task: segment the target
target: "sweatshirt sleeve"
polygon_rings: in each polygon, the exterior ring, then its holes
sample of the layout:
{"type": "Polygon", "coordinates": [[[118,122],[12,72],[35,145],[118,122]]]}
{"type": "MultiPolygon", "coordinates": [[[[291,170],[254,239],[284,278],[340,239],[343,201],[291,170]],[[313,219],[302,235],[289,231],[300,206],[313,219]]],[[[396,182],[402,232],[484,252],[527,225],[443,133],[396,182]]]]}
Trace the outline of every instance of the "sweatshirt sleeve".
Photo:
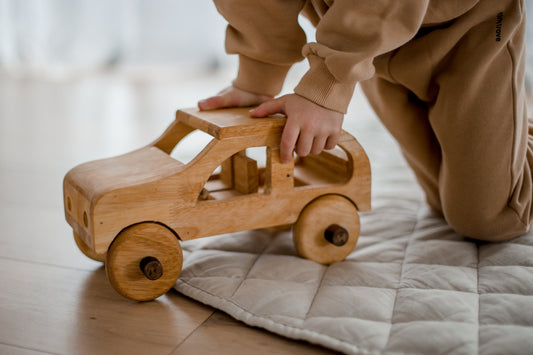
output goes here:
{"type": "Polygon", "coordinates": [[[239,88],[255,93],[274,96],[281,91],[287,72],[294,63],[303,59],[302,48],[306,42],[306,37],[298,22],[298,16],[305,4],[305,0],[214,0],[215,4],[218,10],[228,22],[226,34],[226,51],[231,54],[239,54],[239,71],[233,85],[239,88]]]}
{"type": "Polygon", "coordinates": [[[371,78],[374,73],[373,58],[397,48],[414,37],[421,25],[428,6],[428,0],[333,0],[330,7],[317,25],[316,42],[307,44],[303,47],[303,55],[308,59],[310,68],[300,81],[295,89],[296,93],[326,108],[345,113],[352,96],[356,83],[371,78]]]}

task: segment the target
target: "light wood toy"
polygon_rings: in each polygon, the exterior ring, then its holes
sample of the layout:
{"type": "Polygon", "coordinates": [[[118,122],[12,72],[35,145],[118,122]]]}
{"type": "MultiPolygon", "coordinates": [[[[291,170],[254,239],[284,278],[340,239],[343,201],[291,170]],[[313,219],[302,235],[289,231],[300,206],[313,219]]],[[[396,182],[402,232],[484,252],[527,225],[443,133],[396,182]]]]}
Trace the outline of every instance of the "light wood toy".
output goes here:
{"type": "Polygon", "coordinates": [[[249,117],[248,108],[207,111],[192,109],[178,110],[175,120],[157,140],[148,146],[121,156],[81,164],[68,172],[64,179],[64,202],[66,219],[73,229],[75,242],[87,257],[105,262],[107,276],[113,287],[125,297],[139,301],[152,300],[167,292],[175,283],[180,274],[182,265],[181,241],[253,229],[292,225],[294,245],[299,255],[322,264],[328,264],[342,260],[355,248],[360,228],[358,211],[370,210],[370,165],[366,154],[354,137],[343,130],[337,148],[319,154],[296,158],[284,165],[279,160],[279,143],[286,118],[276,117],[258,119],[249,117]],[[214,137],[199,154],[185,165],[169,155],[182,139],[195,130],[200,130],[214,137]],[[257,161],[247,155],[246,150],[253,147],[265,147],[265,166],[258,166],[257,161]]]}

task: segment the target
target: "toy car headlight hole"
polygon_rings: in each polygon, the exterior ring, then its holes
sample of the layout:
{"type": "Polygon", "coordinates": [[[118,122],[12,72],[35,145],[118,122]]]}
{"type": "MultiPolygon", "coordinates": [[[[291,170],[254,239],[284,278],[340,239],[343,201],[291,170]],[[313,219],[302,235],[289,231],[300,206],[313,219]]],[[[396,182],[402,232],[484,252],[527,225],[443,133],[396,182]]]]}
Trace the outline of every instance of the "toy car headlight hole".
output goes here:
{"type": "Polygon", "coordinates": [[[336,224],[332,224],[325,230],[324,235],[325,239],[332,244],[339,247],[345,245],[349,239],[349,235],[348,231],[344,228],[336,224]]]}
{"type": "Polygon", "coordinates": [[[83,222],[85,227],[88,228],[88,216],[86,211],[84,211],[83,216],[83,222]]]}
{"type": "Polygon", "coordinates": [[[144,275],[150,280],[156,280],[160,278],[163,274],[163,269],[162,265],[158,259],[151,256],[149,256],[142,259],[140,263],[140,268],[144,275]]]}

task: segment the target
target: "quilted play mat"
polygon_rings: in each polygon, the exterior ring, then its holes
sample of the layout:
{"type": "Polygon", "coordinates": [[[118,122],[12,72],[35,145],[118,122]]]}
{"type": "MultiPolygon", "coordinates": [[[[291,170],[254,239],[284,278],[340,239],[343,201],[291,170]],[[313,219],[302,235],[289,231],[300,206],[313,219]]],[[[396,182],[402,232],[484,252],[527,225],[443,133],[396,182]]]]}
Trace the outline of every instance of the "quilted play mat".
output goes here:
{"type": "MultiPolygon", "coordinates": [[[[349,354],[533,354],[533,234],[529,233],[506,243],[495,244],[474,242],[454,233],[441,218],[433,214],[426,205],[421,191],[393,141],[378,123],[373,123],[363,129],[365,139],[363,143],[372,164],[372,210],[361,214],[361,235],[355,249],[345,261],[325,266],[298,257],[294,249],[291,231],[259,230],[201,239],[184,243],[184,264],[182,273],[175,287],[181,293],[219,309],[244,322],[290,338],[303,340],[349,354]]],[[[356,137],[363,133],[352,131],[356,137]]]]}

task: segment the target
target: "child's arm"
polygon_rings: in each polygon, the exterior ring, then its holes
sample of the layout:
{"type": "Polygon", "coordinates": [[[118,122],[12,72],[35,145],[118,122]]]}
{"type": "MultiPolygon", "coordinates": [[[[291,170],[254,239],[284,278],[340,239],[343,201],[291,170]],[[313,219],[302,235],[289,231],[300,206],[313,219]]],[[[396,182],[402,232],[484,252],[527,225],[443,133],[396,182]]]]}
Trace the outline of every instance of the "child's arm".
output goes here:
{"type": "Polygon", "coordinates": [[[298,15],[307,2],[303,0],[266,0],[262,1],[238,0],[214,0],[218,10],[229,22],[226,40],[226,48],[229,53],[239,54],[239,71],[232,87],[216,96],[199,102],[200,108],[209,109],[231,106],[243,106],[265,103],[251,114],[259,118],[274,113],[287,114],[287,124],[282,136],[281,156],[284,161],[290,158],[295,147],[297,154],[319,153],[323,148],[329,148],[336,143],[340,134],[342,121],[357,82],[368,79],[374,74],[374,58],[404,44],[416,34],[421,25],[426,12],[429,0],[362,0],[355,2],[351,0],[334,0],[324,12],[318,23],[316,35],[317,42],[305,44],[305,35],[298,23],[298,15]],[[302,52],[309,62],[310,68],[295,88],[294,93],[272,101],[268,99],[280,91],[286,74],[292,64],[301,59],[302,52]]]}
{"type": "Polygon", "coordinates": [[[239,61],[238,72],[236,77],[232,84],[236,88],[249,92],[269,96],[275,96],[281,91],[286,74],[294,63],[303,60],[302,48],[307,42],[305,33],[299,25],[298,17],[307,0],[263,0],[259,1],[241,0],[214,0],[217,10],[228,22],[225,44],[226,51],[230,54],[238,54],[239,61]]]}

